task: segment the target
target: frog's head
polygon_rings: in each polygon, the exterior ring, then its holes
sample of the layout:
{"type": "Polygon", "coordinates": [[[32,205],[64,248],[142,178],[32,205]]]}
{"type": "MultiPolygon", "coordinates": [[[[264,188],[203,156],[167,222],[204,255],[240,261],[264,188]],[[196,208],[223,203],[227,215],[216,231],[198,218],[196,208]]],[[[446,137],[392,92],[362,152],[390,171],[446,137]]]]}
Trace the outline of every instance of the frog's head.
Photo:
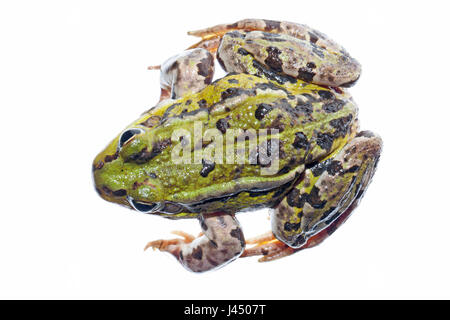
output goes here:
{"type": "Polygon", "coordinates": [[[162,180],[158,177],[164,169],[167,162],[166,155],[162,151],[171,143],[170,139],[164,139],[149,128],[135,123],[120,133],[95,159],[93,163],[93,176],[96,189],[100,196],[107,201],[120,204],[140,212],[163,215],[173,216],[181,212],[181,207],[167,200],[167,195],[162,180]]]}

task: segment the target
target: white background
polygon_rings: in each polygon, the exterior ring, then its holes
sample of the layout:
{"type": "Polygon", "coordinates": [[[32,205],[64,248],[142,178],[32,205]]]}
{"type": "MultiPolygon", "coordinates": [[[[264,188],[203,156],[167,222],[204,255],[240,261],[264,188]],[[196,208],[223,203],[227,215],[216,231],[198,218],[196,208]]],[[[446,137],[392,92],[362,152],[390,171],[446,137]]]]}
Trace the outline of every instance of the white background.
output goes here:
{"type": "MultiPolygon", "coordinates": [[[[226,298],[247,299],[386,298],[450,298],[449,171],[449,40],[449,11],[444,2],[432,1],[275,1],[77,1],[2,1],[0,5],[0,169],[0,298],[30,298],[221,299],[226,298]],[[253,258],[240,259],[220,270],[203,274],[189,273],[168,254],[142,250],[148,240],[171,237],[170,230],[179,229],[197,234],[200,230],[196,220],[172,221],[137,213],[103,201],[94,190],[91,178],[91,164],[95,155],[128,124],[157,101],[159,93],[159,73],[145,70],[148,65],[158,64],[198,40],[186,35],[186,31],[252,17],[305,23],[325,33],[343,45],[363,66],[362,78],[351,91],[360,108],[361,125],[380,134],[384,140],[384,149],[377,173],[358,209],[345,225],[320,246],[271,263],[259,263],[253,258]]],[[[266,212],[239,214],[245,234],[251,236],[267,231],[270,226],[266,212]]]]}

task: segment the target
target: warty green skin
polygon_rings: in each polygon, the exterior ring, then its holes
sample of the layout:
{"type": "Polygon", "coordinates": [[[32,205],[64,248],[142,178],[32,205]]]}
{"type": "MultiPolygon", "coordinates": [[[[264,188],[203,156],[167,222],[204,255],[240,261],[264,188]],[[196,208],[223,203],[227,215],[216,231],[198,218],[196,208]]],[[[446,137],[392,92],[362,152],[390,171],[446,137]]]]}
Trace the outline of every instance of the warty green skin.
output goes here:
{"type": "MultiPolygon", "coordinates": [[[[142,203],[168,203],[181,206],[184,210],[174,214],[155,212],[174,218],[195,216],[199,213],[220,211],[235,212],[250,208],[271,206],[284,196],[288,188],[304,169],[304,166],[326,157],[344,144],[356,131],[357,107],[347,93],[341,93],[301,81],[289,86],[282,86],[269,80],[246,74],[227,75],[196,94],[188,95],[167,104],[158,124],[149,128],[144,123],[151,115],[151,111],[127,128],[141,128],[144,132],[135,136],[116,153],[120,134],[96,159],[93,167],[98,168],[98,163],[103,163],[101,168],[94,170],[95,183],[101,196],[126,205],[127,195],[142,203]],[[228,129],[276,129],[280,132],[267,138],[280,140],[279,159],[279,171],[273,175],[261,176],[262,164],[240,164],[216,163],[213,170],[202,177],[203,164],[176,164],[171,161],[172,150],[181,141],[172,141],[173,131],[182,129],[194,136],[194,124],[197,120],[203,122],[203,133],[208,129],[217,128],[218,124],[227,122],[223,135],[224,151],[226,141],[225,134],[228,129]],[[295,141],[299,132],[310,141],[309,146],[296,146],[295,141]],[[264,116],[260,115],[262,107],[268,110],[264,116]],[[330,141],[322,141],[324,136],[331,136],[330,141]]],[[[194,159],[194,141],[192,141],[190,159],[194,159]]],[[[235,151],[238,147],[236,141],[233,145],[235,151]]]]}
{"type": "Polygon", "coordinates": [[[170,218],[198,218],[204,235],[196,240],[183,234],[184,239],[151,241],[147,246],[172,253],[189,271],[202,272],[220,267],[241,256],[263,255],[262,261],[269,261],[321,243],[345,221],[360,201],[375,171],[382,145],[381,139],[370,132],[358,132],[357,107],[344,87],[353,85],[360,76],[361,66],[342,47],[319,32],[306,26],[293,23],[256,19],[246,19],[230,25],[220,25],[190,33],[202,37],[202,41],[191,48],[206,48],[213,53],[217,48],[217,59],[229,75],[212,83],[211,55],[207,50],[197,49],[169,59],[161,68],[162,101],[123,130],[94,160],[93,171],[97,192],[105,199],[140,211],[170,218]],[[252,144],[253,140],[232,139],[233,150],[245,149],[247,155],[260,155],[262,146],[271,142],[279,145],[279,167],[272,175],[261,175],[267,164],[260,161],[249,163],[227,163],[225,158],[202,157],[196,163],[175,164],[171,154],[182,145],[188,148],[183,155],[194,161],[196,150],[208,151],[222,145],[225,156],[227,135],[231,130],[268,130],[268,136],[252,144]],[[272,208],[272,231],[276,238],[260,239],[255,247],[245,250],[244,236],[234,213],[264,207],[272,208]],[[196,141],[208,131],[215,130],[216,141],[196,141]],[[194,134],[200,122],[202,135],[194,134]],[[180,129],[184,134],[174,136],[180,129]],[[185,85],[194,81],[198,85],[185,85]]]}

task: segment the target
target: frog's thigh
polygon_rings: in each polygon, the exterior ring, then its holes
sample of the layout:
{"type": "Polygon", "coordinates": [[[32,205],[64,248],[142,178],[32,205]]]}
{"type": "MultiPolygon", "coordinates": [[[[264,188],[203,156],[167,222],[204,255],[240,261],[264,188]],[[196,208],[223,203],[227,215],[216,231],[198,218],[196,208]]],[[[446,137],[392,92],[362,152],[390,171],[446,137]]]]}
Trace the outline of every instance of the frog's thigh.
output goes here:
{"type": "Polygon", "coordinates": [[[182,53],[170,58],[161,65],[160,83],[162,92],[161,95],[161,100],[168,98],[176,99],[189,92],[195,93],[201,90],[211,83],[214,73],[214,59],[210,52],[204,49],[198,48],[196,49],[187,50],[182,53]]]}
{"type": "Polygon", "coordinates": [[[178,259],[187,269],[196,272],[201,272],[206,271],[223,266],[239,257],[242,253],[245,247],[245,243],[244,236],[239,223],[233,214],[219,214],[201,215],[200,222],[204,235],[190,243],[182,245],[178,259]]]}
{"type": "Polygon", "coordinates": [[[342,224],[356,206],[363,195],[375,171],[380,154],[382,145],[381,139],[373,133],[366,131],[360,133],[332,158],[320,163],[305,171],[305,178],[289,193],[272,213],[272,231],[276,238],[293,248],[310,247],[320,243],[342,224]]]}

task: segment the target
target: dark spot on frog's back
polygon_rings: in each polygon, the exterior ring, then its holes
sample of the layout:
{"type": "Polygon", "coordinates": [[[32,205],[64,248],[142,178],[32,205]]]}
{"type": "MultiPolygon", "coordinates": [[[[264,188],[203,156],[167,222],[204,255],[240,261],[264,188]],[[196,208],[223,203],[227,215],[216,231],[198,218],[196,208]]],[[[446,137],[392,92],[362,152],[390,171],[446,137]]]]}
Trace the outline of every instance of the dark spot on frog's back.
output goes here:
{"type": "Polygon", "coordinates": [[[255,111],[255,118],[259,120],[262,120],[266,114],[267,115],[272,109],[273,108],[269,105],[264,103],[260,103],[255,111]]]}
{"type": "Polygon", "coordinates": [[[313,175],[316,177],[320,176],[327,168],[328,165],[331,160],[329,159],[324,161],[323,161],[316,163],[318,162],[316,162],[309,164],[309,167],[313,175]]]}
{"type": "Polygon", "coordinates": [[[327,167],[327,170],[328,174],[333,175],[333,176],[343,171],[342,165],[340,161],[332,160],[327,167]]]}
{"type": "Polygon", "coordinates": [[[200,172],[200,175],[203,177],[207,177],[210,172],[214,170],[215,166],[215,164],[214,162],[206,161],[203,159],[202,161],[203,167],[200,172]]]}
{"type": "Polygon", "coordinates": [[[345,102],[341,100],[334,100],[334,101],[327,103],[324,104],[322,108],[326,113],[333,113],[338,111],[342,109],[342,108],[345,104],[345,102]]]}
{"type": "Polygon", "coordinates": [[[198,106],[201,108],[205,107],[207,104],[206,100],[204,99],[202,99],[198,101],[198,106]]]}
{"type": "Polygon", "coordinates": [[[240,82],[236,79],[232,79],[234,78],[226,80],[230,83],[234,84],[238,84],[240,82]]]}
{"type": "Polygon", "coordinates": [[[308,150],[309,148],[309,144],[308,140],[306,136],[303,132],[298,132],[296,133],[295,134],[295,139],[293,143],[294,148],[299,149],[303,149],[308,150]]]}
{"type": "Polygon", "coordinates": [[[307,66],[307,68],[311,69],[315,69],[316,68],[316,64],[313,62],[308,62],[306,66],[307,66]]]}
{"type": "Polygon", "coordinates": [[[334,136],[328,133],[318,133],[316,139],[316,143],[323,149],[330,151],[334,141],[334,136]]]}
{"type": "Polygon", "coordinates": [[[225,118],[221,118],[223,119],[219,119],[216,123],[216,128],[223,134],[225,134],[227,129],[229,128],[228,120],[225,118]]]}
{"type": "Polygon", "coordinates": [[[311,103],[309,102],[304,102],[299,99],[297,101],[297,105],[295,106],[295,110],[306,115],[311,115],[313,111],[313,107],[311,103]]]}
{"type": "Polygon", "coordinates": [[[328,100],[333,100],[335,97],[333,93],[329,91],[325,90],[319,90],[318,93],[321,98],[328,100]]]}
{"type": "Polygon", "coordinates": [[[281,52],[278,48],[269,46],[267,50],[268,57],[264,61],[266,65],[276,72],[282,72],[282,62],[279,56],[281,52]]]}
{"type": "Polygon", "coordinates": [[[312,82],[313,79],[315,75],[316,74],[309,69],[301,67],[298,71],[298,74],[297,78],[308,82],[312,82]]]}
{"type": "Polygon", "coordinates": [[[344,137],[348,132],[350,128],[350,126],[352,122],[353,117],[350,113],[350,115],[343,117],[331,120],[330,123],[331,126],[336,129],[335,133],[335,137],[340,136],[344,137]]]}

